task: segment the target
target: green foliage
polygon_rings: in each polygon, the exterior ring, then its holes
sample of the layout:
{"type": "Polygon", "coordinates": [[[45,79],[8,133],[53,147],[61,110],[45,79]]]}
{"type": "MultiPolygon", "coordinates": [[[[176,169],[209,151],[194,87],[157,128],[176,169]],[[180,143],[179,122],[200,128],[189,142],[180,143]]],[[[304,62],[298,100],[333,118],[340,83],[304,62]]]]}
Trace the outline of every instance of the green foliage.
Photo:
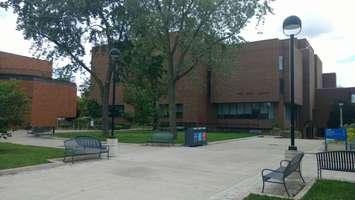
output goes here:
{"type": "Polygon", "coordinates": [[[102,115],[102,108],[96,101],[92,99],[88,99],[88,97],[84,96],[80,96],[82,97],[77,97],[77,117],[90,117],[95,119],[96,118],[100,118],[102,115]]]}
{"type": "MultiPolygon", "coordinates": [[[[354,186],[355,188],[355,183],[346,182],[333,180],[318,180],[307,193],[303,196],[302,200],[350,200],[354,199],[355,193],[354,186]]],[[[243,199],[246,200],[286,200],[286,198],[270,197],[261,195],[251,194],[247,197],[243,199]]]]}
{"type": "Polygon", "coordinates": [[[166,90],[166,84],[164,80],[165,72],[163,66],[163,57],[157,53],[151,44],[137,40],[136,40],[130,54],[131,57],[135,58],[130,61],[129,66],[129,72],[125,80],[124,101],[134,107],[134,122],[135,122],[141,125],[155,123],[158,119],[158,113],[157,106],[159,99],[166,90]]]}
{"type": "MultiPolygon", "coordinates": [[[[153,46],[162,56],[167,68],[168,98],[169,104],[169,113],[175,113],[176,109],[176,100],[175,98],[176,82],[187,74],[193,71],[194,67],[201,65],[208,67],[224,67],[229,65],[234,62],[235,55],[235,51],[232,47],[236,46],[244,40],[240,35],[241,31],[254,16],[260,21],[264,15],[272,11],[269,5],[270,0],[167,0],[163,0],[159,1],[153,0],[144,1],[140,0],[130,0],[127,5],[129,11],[132,16],[131,20],[132,28],[136,38],[142,38],[153,46]]],[[[169,124],[172,132],[176,133],[176,120],[175,115],[169,115],[169,124]]]]}
{"type": "Polygon", "coordinates": [[[54,79],[59,80],[65,81],[74,82],[74,71],[70,70],[72,69],[72,67],[71,65],[67,65],[64,67],[60,68],[56,68],[54,71],[54,79]]]}
{"type": "Polygon", "coordinates": [[[355,183],[343,182],[344,181],[326,180],[320,180],[322,181],[317,181],[313,186],[302,199],[305,200],[332,200],[337,199],[346,200],[350,200],[354,199],[355,195],[355,183]]]}
{"type": "MultiPolygon", "coordinates": [[[[331,108],[331,110],[327,124],[328,127],[331,128],[336,128],[340,127],[340,110],[339,105],[338,103],[334,103],[331,108]]],[[[345,103],[342,108],[343,118],[343,124],[350,124],[355,122],[355,105],[350,103],[345,103]]]]}
{"type": "Polygon", "coordinates": [[[43,147],[39,147],[24,145],[5,143],[0,143],[0,169],[6,169],[33,165],[45,163],[48,163],[48,159],[58,158],[64,156],[64,150],[62,149],[51,148],[43,147]]]}
{"type": "Polygon", "coordinates": [[[114,65],[110,62],[108,65],[105,78],[97,75],[84,61],[84,56],[90,53],[85,50],[86,45],[96,46],[105,44],[106,49],[112,49],[117,41],[128,41],[130,38],[130,27],[128,17],[128,12],[125,6],[125,1],[99,0],[98,1],[86,0],[30,0],[8,0],[1,2],[0,6],[6,9],[11,8],[17,16],[17,29],[23,32],[24,38],[32,41],[34,49],[37,50],[38,56],[45,56],[50,60],[58,58],[71,59],[70,71],[85,70],[91,75],[92,79],[96,83],[102,99],[103,127],[105,133],[108,133],[108,99],[109,95],[108,91],[110,87],[113,69],[114,65]]]}
{"type": "Polygon", "coordinates": [[[17,87],[17,83],[12,81],[5,82],[1,82],[0,85],[0,132],[3,133],[7,132],[9,129],[18,127],[23,125],[26,121],[26,115],[29,110],[29,105],[30,101],[22,91],[17,87]]]}

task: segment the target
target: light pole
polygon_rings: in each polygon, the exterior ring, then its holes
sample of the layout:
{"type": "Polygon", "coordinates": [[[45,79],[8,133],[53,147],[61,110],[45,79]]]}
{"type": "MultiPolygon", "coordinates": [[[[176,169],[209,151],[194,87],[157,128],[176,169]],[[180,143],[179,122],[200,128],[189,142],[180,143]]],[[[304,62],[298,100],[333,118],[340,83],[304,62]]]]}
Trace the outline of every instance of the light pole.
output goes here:
{"type": "Polygon", "coordinates": [[[290,36],[290,69],[291,95],[291,144],[288,149],[291,150],[297,150],[297,148],[295,145],[295,114],[294,93],[294,36],[300,33],[302,28],[302,24],[300,19],[296,16],[289,16],[284,20],[283,25],[283,31],[285,35],[290,36]]]}
{"type": "Polygon", "coordinates": [[[117,62],[120,56],[120,51],[116,48],[112,48],[109,52],[110,66],[114,65],[113,66],[112,77],[112,96],[111,115],[111,132],[110,137],[114,137],[114,133],[115,127],[114,123],[115,115],[114,111],[115,107],[116,95],[116,74],[117,62]]]}
{"type": "Polygon", "coordinates": [[[344,127],[343,126],[343,114],[342,110],[344,103],[340,102],[342,103],[339,103],[340,117],[340,128],[344,127]]]}

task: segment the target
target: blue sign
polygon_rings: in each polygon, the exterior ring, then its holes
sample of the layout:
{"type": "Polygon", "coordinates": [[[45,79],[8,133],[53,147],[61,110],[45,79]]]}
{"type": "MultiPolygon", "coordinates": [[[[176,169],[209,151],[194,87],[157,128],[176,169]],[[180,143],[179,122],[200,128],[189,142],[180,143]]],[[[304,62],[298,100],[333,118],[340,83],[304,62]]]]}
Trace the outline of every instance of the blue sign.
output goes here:
{"type": "Polygon", "coordinates": [[[343,128],[340,128],[336,129],[325,129],[325,139],[330,139],[342,141],[346,141],[347,136],[346,134],[346,130],[343,128]]]}

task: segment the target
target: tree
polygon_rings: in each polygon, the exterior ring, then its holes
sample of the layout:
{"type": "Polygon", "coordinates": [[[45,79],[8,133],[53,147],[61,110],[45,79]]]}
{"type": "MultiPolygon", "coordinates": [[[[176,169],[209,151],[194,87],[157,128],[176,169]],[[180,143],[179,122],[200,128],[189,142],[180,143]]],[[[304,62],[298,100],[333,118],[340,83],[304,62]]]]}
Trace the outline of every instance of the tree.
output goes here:
{"type": "Polygon", "coordinates": [[[154,49],[156,48],[146,41],[142,42],[137,38],[129,55],[135,59],[131,59],[128,69],[130,69],[127,76],[124,80],[125,84],[124,97],[124,101],[134,107],[134,122],[141,124],[153,124],[153,129],[157,129],[159,125],[159,98],[165,93],[166,85],[164,78],[166,73],[163,67],[163,57],[154,49]]]}
{"type": "Polygon", "coordinates": [[[128,23],[127,14],[124,0],[100,0],[96,1],[88,0],[30,0],[8,0],[1,3],[1,7],[8,9],[12,8],[17,17],[17,29],[23,31],[24,38],[32,40],[35,47],[39,55],[46,56],[51,60],[55,58],[69,58],[71,61],[71,71],[78,70],[78,69],[87,71],[98,86],[100,93],[102,107],[103,129],[104,133],[108,133],[108,108],[109,92],[114,64],[110,62],[108,67],[103,77],[95,73],[90,66],[85,63],[83,58],[87,53],[84,46],[90,43],[92,46],[105,44],[108,51],[113,47],[120,48],[116,42],[129,40],[129,32],[130,27],[128,23]]]}
{"type": "Polygon", "coordinates": [[[80,95],[77,99],[77,117],[85,117],[98,118],[102,117],[102,112],[101,114],[102,107],[94,100],[90,98],[90,92],[92,88],[93,84],[90,81],[90,79],[85,79],[83,83],[79,86],[80,95]]]}
{"type": "Polygon", "coordinates": [[[16,82],[10,81],[5,82],[1,82],[0,85],[0,133],[5,134],[9,129],[16,128],[23,125],[26,121],[26,117],[28,113],[29,109],[29,100],[26,96],[18,87],[16,82]]]}
{"type": "MultiPolygon", "coordinates": [[[[272,11],[269,5],[271,0],[144,0],[136,0],[131,2],[131,11],[130,13],[134,15],[132,23],[133,29],[136,35],[146,38],[146,41],[153,42],[158,51],[162,52],[167,68],[169,113],[175,113],[176,109],[175,90],[177,81],[193,70],[195,66],[204,63],[207,67],[216,66],[222,66],[224,61],[229,61],[233,58],[229,47],[236,45],[244,39],[239,35],[241,31],[254,16],[257,20],[262,20],[264,15],[272,11]]],[[[169,123],[171,131],[176,135],[176,118],[175,114],[169,114],[169,123]]]]}
{"type": "MultiPolygon", "coordinates": [[[[330,128],[336,128],[340,127],[340,111],[339,102],[334,102],[332,106],[331,105],[331,110],[329,116],[329,118],[327,122],[327,126],[330,128]]],[[[343,121],[343,125],[348,124],[355,123],[355,105],[354,105],[350,103],[344,103],[343,108],[342,106],[343,121]]]]}
{"type": "Polygon", "coordinates": [[[71,65],[67,65],[61,68],[56,68],[54,71],[54,79],[59,80],[65,81],[74,82],[74,77],[75,79],[74,72],[73,70],[72,72],[72,67],[71,65]]]}

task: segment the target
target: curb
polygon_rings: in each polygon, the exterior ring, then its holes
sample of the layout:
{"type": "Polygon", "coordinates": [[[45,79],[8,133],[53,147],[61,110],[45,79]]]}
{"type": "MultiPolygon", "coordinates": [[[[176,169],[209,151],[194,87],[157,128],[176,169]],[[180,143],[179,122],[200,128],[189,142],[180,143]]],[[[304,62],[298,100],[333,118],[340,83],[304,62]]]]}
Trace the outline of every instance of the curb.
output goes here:
{"type": "Polygon", "coordinates": [[[250,194],[255,194],[263,196],[272,197],[274,197],[284,199],[288,199],[301,200],[306,193],[310,190],[316,181],[316,178],[311,178],[311,179],[295,196],[291,197],[284,196],[280,195],[264,193],[259,192],[255,193],[254,192],[248,193],[247,197],[250,194]]]}
{"type": "Polygon", "coordinates": [[[306,185],[294,198],[294,199],[298,200],[302,199],[305,194],[310,190],[316,181],[316,178],[312,178],[310,182],[307,184],[306,185]]]}
{"type": "Polygon", "coordinates": [[[10,169],[0,170],[0,176],[10,175],[14,175],[20,173],[25,172],[38,170],[49,169],[65,165],[66,163],[63,162],[63,158],[58,158],[60,159],[49,159],[48,161],[49,163],[42,164],[29,166],[21,167],[10,169]]]}

